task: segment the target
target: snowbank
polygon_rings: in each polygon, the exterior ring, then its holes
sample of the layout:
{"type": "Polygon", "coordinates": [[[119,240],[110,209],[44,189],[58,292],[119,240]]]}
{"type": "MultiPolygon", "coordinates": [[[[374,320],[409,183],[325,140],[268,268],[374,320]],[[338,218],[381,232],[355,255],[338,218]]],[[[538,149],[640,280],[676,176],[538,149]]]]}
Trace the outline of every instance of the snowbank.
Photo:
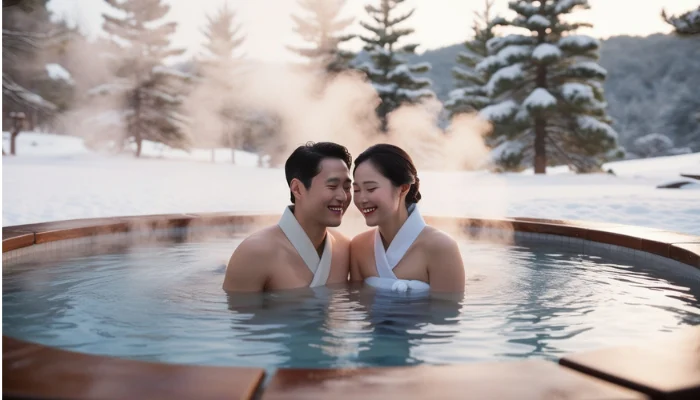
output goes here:
{"type": "MultiPolygon", "coordinates": [[[[217,163],[192,161],[209,161],[209,150],[197,150],[189,155],[177,151],[143,146],[147,158],[137,159],[132,156],[107,156],[89,152],[78,138],[24,132],[18,140],[18,157],[3,156],[3,226],[64,219],[148,214],[234,211],[279,213],[290,200],[283,169],[252,167],[255,155],[236,157],[246,166],[230,164],[217,158],[217,163]]],[[[549,168],[546,176],[527,173],[498,175],[485,172],[436,172],[420,171],[422,199],[420,204],[425,214],[496,218],[518,216],[610,222],[664,229],[700,235],[700,199],[698,190],[656,189],[657,185],[669,179],[682,179],[678,173],[700,173],[700,153],[686,155],[610,163],[603,166],[616,174],[572,174],[564,167],[549,168]]],[[[361,217],[352,205],[348,216],[361,217]]],[[[228,150],[221,149],[222,160],[228,150]]]]}

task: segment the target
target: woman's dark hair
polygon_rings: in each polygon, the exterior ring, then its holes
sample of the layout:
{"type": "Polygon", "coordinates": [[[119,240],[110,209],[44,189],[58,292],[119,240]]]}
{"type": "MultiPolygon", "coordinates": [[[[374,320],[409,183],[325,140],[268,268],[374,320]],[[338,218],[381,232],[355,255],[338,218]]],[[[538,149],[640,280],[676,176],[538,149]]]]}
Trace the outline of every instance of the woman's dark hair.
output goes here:
{"type": "MultiPolygon", "coordinates": [[[[302,182],[305,188],[309,190],[313,178],[320,173],[320,164],[323,159],[328,158],[336,158],[342,160],[350,170],[352,158],[346,147],[332,142],[320,142],[316,143],[308,142],[304,145],[297,147],[287,159],[285,165],[285,172],[287,184],[291,186],[291,181],[295,178],[302,182]]],[[[295,197],[290,190],[291,202],[295,204],[295,197]]]]}
{"type": "Polygon", "coordinates": [[[377,144],[368,148],[355,159],[353,174],[359,165],[366,161],[370,161],[378,170],[382,175],[391,181],[393,185],[397,187],[404,184],[411,184],[410,188],[406,196],[406,202],[407,206],[412,203],[419,203],[421,196],[419,189],[420,181],[417,175],[417,171],[410,156],[402,149],[396,146],[389,144],[377,144]]]}

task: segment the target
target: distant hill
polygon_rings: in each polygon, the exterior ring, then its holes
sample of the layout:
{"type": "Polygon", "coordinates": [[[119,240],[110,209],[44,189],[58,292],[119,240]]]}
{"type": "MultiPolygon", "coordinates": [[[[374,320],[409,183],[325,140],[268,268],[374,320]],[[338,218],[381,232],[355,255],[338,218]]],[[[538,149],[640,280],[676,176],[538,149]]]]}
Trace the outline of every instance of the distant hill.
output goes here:
{"type": "MultiPolygon", "coordinates": [[[[635,138],[651,133],[663,133],[675,140],[677,146],[690,146],[695,151],[700,151],[700,124],[697,119],[700,108],[700,44],[700,38],[681,38],[670,35],[657,34],[645,37],[616,36],[602,41],[600,64],[608,71],[608,78],[605,83],[606,96],[609,106],[608,111],[615,121],[614,127],[620,135],[621,144],[629,148],[635,138]]],[[[459,44],[433,50],[411,57],[412,62],[426,61],[432,64],[432,70],[426,75],[433,80],[433,89],[441,100],[445,100],[454,83],[451,73],[458,53],[463,50],[463,45],[459,44]]],[[[358,60],[367,59],[362,53],[358,60]]]]}

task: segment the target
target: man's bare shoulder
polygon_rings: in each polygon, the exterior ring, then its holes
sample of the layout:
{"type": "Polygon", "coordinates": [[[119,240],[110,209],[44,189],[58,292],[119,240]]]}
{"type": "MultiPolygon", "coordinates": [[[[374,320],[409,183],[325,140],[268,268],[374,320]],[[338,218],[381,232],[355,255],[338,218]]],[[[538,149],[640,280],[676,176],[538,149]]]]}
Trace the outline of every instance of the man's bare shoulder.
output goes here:
{"type": "Polygon", "coordinates": [[[253,233],[242,241],[233,252],[227,267],[223,285],[223,289],[227,291],[263,291],[270,274],[269,266],[273,265],[279,256],[279,251],[270,251],[270,249],[281,249],[279,236],[283,235],[277,226],[272,226],[253,233]],[[279,231],[278,235],[275,230],[279,231]]]}
{"type": "Polygon", "coordinates": [[[253,233],[244,239],[235,250],[232,258],[242,258],[247,259],[251,258],[267,260],[274,257],[277,253],[269,249],[279,249],[279,245],[283,243],[284,236],[278,226],[273,226],[267,227],[253,233]]]}

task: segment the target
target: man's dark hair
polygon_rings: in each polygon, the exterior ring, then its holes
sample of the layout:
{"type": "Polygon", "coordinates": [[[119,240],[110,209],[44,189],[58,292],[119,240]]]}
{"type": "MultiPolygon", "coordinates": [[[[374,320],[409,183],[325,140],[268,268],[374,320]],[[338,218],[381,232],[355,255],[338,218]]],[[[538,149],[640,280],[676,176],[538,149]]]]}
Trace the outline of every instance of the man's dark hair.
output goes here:
{"type": "Polygon", "coordinates": [[[408,207],[411,203],[418,203],[421,198],[421,194],[419,190],[420,184],[420,180],[417,175],[417,170],[410,156],[402,149],[394,145],[382,143],[372,146],[367,149],[356,158],[353,174],[359,165],[366,161],[371,162],[383,176],[390,180],[395,187],[405,184],[411,184],[405,200],[408,207]]]}
{"type": "MultiPolygon", "coordinates": [[[[330,142],[307,142],[306,144],[298,147],[294,150],[285,163],[285,174],[288,185],[291,185],[291,181],[295,178],[302,182],[302,183],[307,190],[310,186],[313,178],[320,173],[320,164],[323,159],[328,158],[336,158],[342,160],[350,170],[352,158],[347,148],[341,145],[330,142]]],[[[291,202],[295,204],[295,197],[290,190],[291,202]]]]}

